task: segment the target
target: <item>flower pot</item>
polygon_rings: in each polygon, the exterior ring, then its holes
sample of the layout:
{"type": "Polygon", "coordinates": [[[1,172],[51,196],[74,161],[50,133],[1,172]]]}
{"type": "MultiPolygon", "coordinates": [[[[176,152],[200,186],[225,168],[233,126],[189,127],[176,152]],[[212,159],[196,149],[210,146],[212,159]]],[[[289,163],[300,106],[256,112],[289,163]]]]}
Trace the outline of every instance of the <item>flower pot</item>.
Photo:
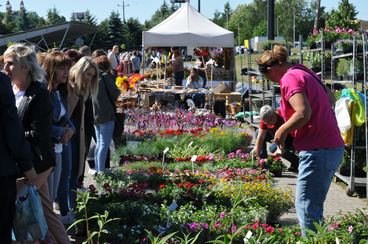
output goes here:
{"type": "Polygon", "coordinates": [[[281,177],[282,175],[282,170],[270,170],[270,171],[274,176],[275,177],[281,177]]]}

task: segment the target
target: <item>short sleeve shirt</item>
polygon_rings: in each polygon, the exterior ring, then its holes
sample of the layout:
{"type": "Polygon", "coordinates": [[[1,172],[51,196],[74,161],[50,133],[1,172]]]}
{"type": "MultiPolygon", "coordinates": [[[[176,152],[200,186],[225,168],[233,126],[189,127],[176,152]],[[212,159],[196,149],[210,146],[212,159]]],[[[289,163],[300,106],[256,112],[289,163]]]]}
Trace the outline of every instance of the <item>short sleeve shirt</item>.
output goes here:
{"type": "Polygon", "coordinates": [[[329,148],[336,148],[344,145],[337,123],[334,113],[330,105],[328,96],[322,84],[314,73],[302,65],[295,65],[287,71],[280,81],[281,97],[281,114],[285,121],[288,121],[295,112],[289,102],[290,98],[297,93],[303,93],[306,95],[312,111],[310,120],[300,128],[297,129],[291,133],[294,138],[294,148],[299,151],[329,148]]]}

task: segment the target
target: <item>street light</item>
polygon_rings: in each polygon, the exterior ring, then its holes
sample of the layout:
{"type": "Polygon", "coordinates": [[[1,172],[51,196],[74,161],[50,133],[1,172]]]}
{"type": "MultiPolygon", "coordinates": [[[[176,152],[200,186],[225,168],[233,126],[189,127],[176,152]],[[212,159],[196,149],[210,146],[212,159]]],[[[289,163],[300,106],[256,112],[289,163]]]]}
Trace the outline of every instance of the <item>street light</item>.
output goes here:
{"type": "Polygon", "coordinates": [[[126,22],[125,17],[125,7],[131,6],[129,4],[125,4],[125,1],[123,0],[122,3],[123,4],[117,4],[118,7],[122,7],[123,9],[123,22],[126,22]]]}

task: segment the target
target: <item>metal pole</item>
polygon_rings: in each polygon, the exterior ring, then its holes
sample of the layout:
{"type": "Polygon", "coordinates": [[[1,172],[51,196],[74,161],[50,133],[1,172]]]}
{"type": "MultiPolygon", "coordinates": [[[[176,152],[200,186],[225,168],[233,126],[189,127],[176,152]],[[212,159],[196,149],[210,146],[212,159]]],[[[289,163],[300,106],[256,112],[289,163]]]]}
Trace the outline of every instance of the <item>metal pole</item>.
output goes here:
{"type": "Polygon", "coordinates": [[[124,0],[123,1],[123,22],[126,22],[125,17],[125,4],[124,0]]]}
{"type": "Polygon", "coordinates": [[[295,21],[295,6],[294,4],[293,11],[293,45],[295,48],[296,34],[296,28],[295,24],[296,26],[295,21]]]}
{"type": "Polygon", "coordinates": [[[198,0],[198,11],[200,14],[201,10],[201,2],[202,1],[198,0]]]}
{"type": "MultiPolygon", "coordinates": [[[[367,92],[366,81],[367,77],[366,76],[367,71],[366,60],[366,37],[364,33],[362,33],[363,54],[363,90],[365,97],[367,96],[367,92]]],[[[366,167],[368,164],[368,126],[367,128],[368,123],[366,120],[365,125],[365,144],[366,150],[365,148],[366,158],[366,167]]],[[[368,196],[368,173],[367,171],[366,180],[367,178],[366,185],[366,196],[368,196]]],[[[364,103],[365,111],[367,110],[367,101],[368,100],[364,99],[364,103]]]]}

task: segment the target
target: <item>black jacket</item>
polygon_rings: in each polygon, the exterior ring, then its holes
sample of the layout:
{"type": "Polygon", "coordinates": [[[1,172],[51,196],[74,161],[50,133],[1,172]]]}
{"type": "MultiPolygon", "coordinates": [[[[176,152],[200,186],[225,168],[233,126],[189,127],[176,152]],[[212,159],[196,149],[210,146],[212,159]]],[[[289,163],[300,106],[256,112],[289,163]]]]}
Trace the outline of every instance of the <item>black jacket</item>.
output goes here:
{"type": "Polygon", "coordinates": [[[10,79],[0,71],[0,158],[0,178],[6,176],[10,176],[18,174],[17,165],[22,172],[32,169],[32,154],[28,143],[24,136],[22,125],[17,113],[17,109],[15,105],[15,100],[11,85],[10,79]]]}
{"type": "Polygon", "coordinates": [[[30,142],[33,155],[33,164],[36,171],[38,173],[44,172],[51,167],[55,166],[55,161],[54,144],[52,140],[52,103],[50,95],[47,89],[39,82],[31,82],[30,86],[27,89],[18,107],[18,114],[23,124],[25,132],[26,139],[30,142]]]}

